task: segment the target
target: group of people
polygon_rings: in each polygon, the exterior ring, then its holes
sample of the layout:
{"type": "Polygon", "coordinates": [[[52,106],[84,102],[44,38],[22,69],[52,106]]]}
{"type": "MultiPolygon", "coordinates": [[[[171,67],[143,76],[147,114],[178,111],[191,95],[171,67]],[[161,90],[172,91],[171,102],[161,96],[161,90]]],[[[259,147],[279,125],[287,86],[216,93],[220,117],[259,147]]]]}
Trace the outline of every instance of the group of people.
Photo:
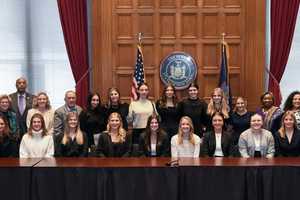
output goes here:
{"type": "Polygon", "coordinates": [[[129,104],[121,102],[119,89],[115,88],[109,88],[107,104],[103,104],[99,93],[93,93],[88,96],[88,104],[84,110],[76,104],[76,93],[70,90],[65,93],[65,105],[55,110],[51,107],[49,98],[45,92],[40,92],[35,96],[26,92],[27,82],[25,78],[18,78],[16,83],[17,92],[7,95],[0,95],[0,157],[19,157],[23,158],[40,157],[83,157],[87,156],[114,157],[144,156],[151,157],[163,156],[182,157],[226,157],[230,156],[255,157],[300,156],[300,92],[296,91],[290,94],[285,103],[283,109],[274,106],[274,95],[270,92],[264,93],[261,97],[261,106],[254,112],[247,111],[247,101],[242,97],[237,97],[234,108],[231,109],[221,88],[214,88],[208,104],[198,96],[199,88],[194,82],[188,86],[188,97],[180,101],[177,99],[175,88],[171,85],[166,86],[160,99],[155,102],[149,99],[149,86],[145,83],[138,86],[138,99],[129,104]]]}

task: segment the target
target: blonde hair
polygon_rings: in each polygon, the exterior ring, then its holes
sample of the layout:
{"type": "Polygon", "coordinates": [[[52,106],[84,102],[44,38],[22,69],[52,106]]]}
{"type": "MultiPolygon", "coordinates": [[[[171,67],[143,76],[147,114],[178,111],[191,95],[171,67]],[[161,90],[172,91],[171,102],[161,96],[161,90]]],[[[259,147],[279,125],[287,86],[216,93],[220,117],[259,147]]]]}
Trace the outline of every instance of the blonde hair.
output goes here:
{"type": "Polygon", "coordinates": [[[297,126],[296,125],[296,119],[293,111],[286,111],[283,115],[281,121],[281,126],[279,130],[279,133],[281,138],[285,138],[286,133],[285,135],[285,133],[286,131],[284,123],[284,119],[288,116],[292,117],[294,122],[294,128],[295,130],[297,126]]]}
{"type": "Polygon", "coordinates": [[[240,99],[244,102],[245,108],[246,110],[247,108],[247,100],[244,98],[240,96],[238,96],[235,102],[235,107],[234,105],[233,111],[236,112],[237,110],[237,106],[236,105],[238,100],[240,99]]]}
{"type": "Polygon", "coordinates": [[[218,112],[222,113],[225,119],[229,118],[229,107],[227,103],[227,100],[223,91],[221,88],[215,88],[212,93],[211,96],[210,101],[208,105],[207,112],[208,115],[211,116],[216,112],[218,112]],[[222,97],[221,102],[220,108],[221,109],[217,110],[213,101],[213,94],[217,92],[220,93],[222,97]]]}
{"type": "Polygon", "coordinates": [[[78,115],[76,112],[69,112],[67,115],[67,116],[64,134],[62,142],[62,144],[65,144],[69,142],[71,138],[70,137],[70,128],[69,123],[68,123],[71,118],[72,117],[76,117],[76,118],[78,122],[76,123],[78,123],[75,131],[76,135],[76,142],[80,145],[82,145],[84,142],[83,134],[79,126],[79,122],[78,115]]]}
{"type": "Polygon", "coordinates": [[[110,134],[111,130],[111,128],[109,122],[112,119],[110,118],[117,117],[119,119],[120,123],[120,125],[118,129],[118,133],[117,137],[119,142],[124,142],[126,137],[126,132],[124,128],[123,127],[122,119],[120,114],[116,112],[112,112],[114,113],[111,113],[108,119],[107,128],[108,134],[110,134]]]}
{"type": "Polygon", "coordinates": [[[183,120],[187,120],[190,127],[189,142],[194,145],[195,145],[194,132],[194,128],[193,123],[191,118],[187,116],[183,116],[180,120],[178,131],[178,144],[182,144],[183,142],[183,133],[181,129],[181,125],[183,120]]]}

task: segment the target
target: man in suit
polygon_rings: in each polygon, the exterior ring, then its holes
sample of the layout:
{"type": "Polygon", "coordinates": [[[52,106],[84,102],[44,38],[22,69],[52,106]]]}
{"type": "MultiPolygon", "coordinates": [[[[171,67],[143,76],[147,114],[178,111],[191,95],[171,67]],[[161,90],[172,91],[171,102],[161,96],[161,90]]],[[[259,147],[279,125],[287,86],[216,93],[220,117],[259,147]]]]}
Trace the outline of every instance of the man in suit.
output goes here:
{"type": "Polygon", "coordinates": [[[34,96],[35,95],[29,94],[31,93],[26,92],[27,86],[27,81],[25,78],[21,77],[16,80],[16,87],[17,91],[16,92],[9,95],[11,99],[11,106],[17,116],[17,120],[19,124],[20,131],[20,135],[21,137],[27,132],[26,119],[28,110],[32,108],[32,104],[34,96]]]}
{"type": "Polygon", "coordinates": [[[56,136],[63,133],[64,132],[64,128],[67,117],[67,114],[70,112],[77,112],[78,116],[82,110],[82,109],[80,106],[76,105],[76,93],[73,91],[67,91],[65,94],[65,99],[64,97],[65,103],[66,104],[62,106],[55,111],[54,116],[54,133],[56,136]]]}

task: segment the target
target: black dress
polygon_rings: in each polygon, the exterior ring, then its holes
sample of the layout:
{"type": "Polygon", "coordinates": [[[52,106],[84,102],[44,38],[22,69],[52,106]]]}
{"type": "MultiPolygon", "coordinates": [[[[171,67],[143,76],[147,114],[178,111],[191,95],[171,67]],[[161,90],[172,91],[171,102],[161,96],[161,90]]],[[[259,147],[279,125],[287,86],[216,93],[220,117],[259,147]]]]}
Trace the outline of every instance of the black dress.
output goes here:
{"type": "Polygon", "coordinates": [[[129,157],[131,154],[131,135],[127,134],[124,142],[117,143],[113,143],[109,134],[106,131],[100,134],[97,149],[97,156],[102,157],[129,157]]]}
{"type": "Polygon", "coordinates": [[[196,99],[191,99],[187,98],[189,99],[185,99],[178,104],[178,109],[180,117],[185,116],[189,116],[192,120],[194,128],[195,134],[196,134],[201,137],[203,136],[203,128],[205,128],[206,127],[208,122],[207,109],[207,103],[203,100],[198,98],[196,99]]]}
{"type": "MultiPolygon", "coordinates": [[[[106,116],[109,117],[111,113],[116,112],[120,114],[122,118],[123,127],[127,132],[128,130],[128,123],[126,119],[127,115],[128,115],[129,105],[130,104],[125,103],[121,103],[116,106],[114,105],[106,106],[106,112],[107,112],[106,116]]],[[[107,124],[107,119],[106,122],[107,124]]]]}
{"type": "Polygon", "coordinates": [[[232,135],[234,144],[237,145],[238,143],[239,137],[241,133],[250,128],[250,123],[251,117],[253,113],[251,112],[246,112],[245,114],[241,115],[235,112],[234,112],[232,113],[231,113],[229,122],[231,125],[233,129],[233,133],[232,135]]]}
{"type": "Polygon", "coordinates": [[[106,121],[107,117],[106,115],[106,111],[104,107],[100,107],[99,109],[93,109],[95,110],[88,109],[81,112],[79,116],[80,126],[81,130],[85,132],[87,136],[88,140],[88,147],[91,147],[91,145],[94,145],[94,134],[100,133],[106,130],[106,121]]]}
{"type": "Polygon", "coordinates": [[[156,108],[159,115],[160,115],[161,121],[160,125],[162,129],[166,130],[165,131],[168,135],[168,136],[170,140],[172,136],[177,134],[178,130],[179,119],[179,115],[178,108],[174,106],[175,107],[164,107],[159,100],[156,103],[156,108]]]}
{"type": "Polygon", "coordinates": [[[290,144],[286,135],[284,138],[281,137],[279,132],[276,132],[275,137],[274,135],[275,145],[275,154],[276,156],[289,157],[293,157],[300,156],[300,131],[297,129],[295,129],[293,135],[291,139],[291,143],[290,144]]]}
{"type": "Polygon", "coordinates": [[[72,139],[69,140],[66,144],[62,144],[63,137],[64,135],[62,134],[58,135],[55,140],[55,157],[86,157],[88,154],[88,144],[86,135],[83,131],[82,133],[84,142],[81,145],[77,143],[76,138],[72,139]]]}
{"type": "Polygon", "coordinates": [[[2,138],[0,138],[0,157],[18,157],[19,152],[18,141],[17,143],[17,138],[14,137],[9,135],[10,136],[5,136],[2,138]]]}

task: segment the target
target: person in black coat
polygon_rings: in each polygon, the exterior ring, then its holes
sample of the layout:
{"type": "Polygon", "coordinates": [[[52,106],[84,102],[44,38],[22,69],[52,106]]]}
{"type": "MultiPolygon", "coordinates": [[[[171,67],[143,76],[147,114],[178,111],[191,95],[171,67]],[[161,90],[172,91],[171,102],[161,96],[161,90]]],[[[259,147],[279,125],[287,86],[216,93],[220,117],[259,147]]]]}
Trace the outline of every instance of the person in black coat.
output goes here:
{"type": "Polygon", "coordinates": [[[91,147],[95,144],[94,141],[94,134],[97,134],[102,132],[107,129],[106,128],[106,118],[107,120],[106,112],[105,108],[101,105],[100,95],[97,93],[93,93],[88,96],[88,104],[87,109],[81,112],[79,116],[80,125],[80,129],[84,132],[86,133],[88,140],[88,146],[91,147]]]}
{"type": "Polygon", "coordinates": [[[160,128],[159,122],[159,118],[157,115],[153,115],[148,118],[147,125],[145,132],[141,134],[139,142],[139,155],[142,156],[153,157],[157,157],[170,156],[170,149],[169,140],[168,136],[163,129],[160,128]]]}
{"type": "Polygon", "coordinates": [[[177,98],[175,93],[175,89],[173,85],[169,84],[164,89],[162,96],[156,103],[156,107],[157,111],[160,116],[160,121],[161,119],[160,125],[163,130],[168,134],[169,139],[178,132],[179,117],[179,113],[177,107],[177,98]]]}
{"type": "Polygon", "coordinates": [[[96,154],[100,157],[127,157],[131,155],[131,135],[127,134],[122,124],[122,119],[119,113],[113,112],[115,113],[111,113],[108,120],[107,131],[101,133],[99,137],[96,154]]]}
{"type": "Polygon", "coordinates": [[[275,143],[275,154],[276,156],[289,157],[293,157],[300,156],[300,130],[297,129],[296,120],[293,111],[289,111],[285,112],[282,118],[282,123],[281,127],[274,137],[275,143]]]}
{"type": "Polygon", "coordinates": [[[224,130],[226,130],[224,126],[224,118],[223,114],[217,112],[212,115],[212,127],[213,127],[212,131],[206,132],[203,137],[202,144],[201,149],[200,147],[201,152],[201,156],[218,157],[226,157],[230,156],[234,154],[234,147],[233,142],[231,136],[232,135],[224,130]]]}
{"type": "Polygon", "coordinates": [[[66,126],[64,133],[57,136],[55,140],[55,156],[58,157],[86,157],[88,154],[88,143],[87,138],[85,133],[80,130],[78,118],[78,114],[75,112],[69,112],[67,116],[66,126]]]}
{"type": "Polygon", "coordinates": [[[18,146],[17,137],[14,137],[10,132],[9,125],[8,127],[8,122],[4,116],[0,116],[0,157],[18,157],[18,146]]]}
{"type": "MultiPolygon", "coordinates": [[[[127,132],[128,130],[128,124],[127,119],[126,119],[128,114],[129,104],[125,103],[122,103],[120,99],[120,93],[118,89],[114,87],[113,87],[109,89],[108,96],[108,101],[106,105],[106,109],[107,115],[106,113],[107,118],[111,113],[116,112],[120,114],[122,119],[123,127],[127,132]]],[[[106,121],[107,123],[107,120],[106,121]]]]}

